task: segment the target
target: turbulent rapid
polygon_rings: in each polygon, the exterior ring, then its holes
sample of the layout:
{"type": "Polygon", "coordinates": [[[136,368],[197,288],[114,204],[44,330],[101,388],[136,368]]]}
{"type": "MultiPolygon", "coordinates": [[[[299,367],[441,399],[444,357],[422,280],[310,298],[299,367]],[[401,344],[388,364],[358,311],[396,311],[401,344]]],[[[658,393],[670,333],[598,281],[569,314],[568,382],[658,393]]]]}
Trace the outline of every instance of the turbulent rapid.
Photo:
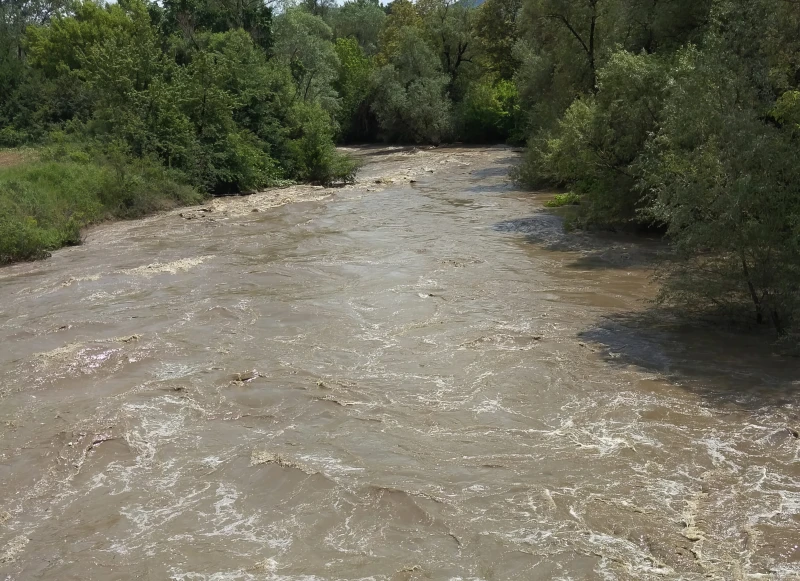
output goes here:
{"type": "Polygon", "coordinates": [[[799,579],[800,561],[800,374],[797,360],[772,355],[767,342],[650,317],[651,267],[663,251],[659,242],[564,232],[558,218],[541,210],[546,195],[521,192],[507,177],[518,156],[509,147],[436,149],[366,148],[351,151],[365,163],[356,185],[337,189],[296,186],[94,229],[84,245],[56,252],[50,260],[0,269],[0,454],[0,571],[5,579],[356,580],[799,579]]]}

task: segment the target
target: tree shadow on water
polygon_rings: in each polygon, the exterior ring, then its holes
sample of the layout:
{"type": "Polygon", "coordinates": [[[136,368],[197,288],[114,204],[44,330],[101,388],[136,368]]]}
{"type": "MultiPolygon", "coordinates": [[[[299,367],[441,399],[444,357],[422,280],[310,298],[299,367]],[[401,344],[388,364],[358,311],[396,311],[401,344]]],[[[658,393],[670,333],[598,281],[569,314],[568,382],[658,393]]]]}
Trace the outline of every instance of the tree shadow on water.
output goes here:
{"type": "Polygon", "coordinates": [[[742,408],[750,410],[786,407],[795,409],[796,420],[800,421],[796,406],[800,405],[800,359],[780,353],[774,342],[774,336],[760,330],[748,333],[722,328],[698,321],[691,321],[660,308],[653,308],[642,312],[616,314],[605,317],[593,326],[578,334],[582,340],[597,347],[609,365],[620,367],[633,367],[661,375],[675,384],[700,397],[715,408],[742,408]]]}
{"type": "MultiPolygon", "coordinates": [[[[469,175],[474,178],[483,179],[494,177],[509,178],[509,167],[507,166],[494,166],[481,169],[472,170],[469,175]]],[[[510,163],[507,160],[498,160],[498,164],[503,162],[510,163]]]]}
{"type": "Polygon", "coordinates": [[[469,192],[489,194],[490,193],[504,193],[514,191],[515,186],[513,184],[506,182],[507,183],[489,184],[478,184],[465,188],[465,191],[469,192]]]}
{"type": "MultiPolygon", "coordinates": [[[[716,410],[737,409],[774,411],[783,408],[787,418],[800,426],[800,358],[782,354],[774,335],[759,328],[737,328],[710,313],[686,313],[653,306],[647,309],[606,316],[579,334],[579,339],[598,348],[608,365],[622,368],[631,367],[659,375],[699,397],[716,410]]],[[[522,235],[527,243],[556,254],[563,253],[564,260],[560,268],[589,271],[599,269],[655,269],[659,261],[670,258],[669,248],[660,240],[633,235],[621,235],[587,232],[565,233],[561,218],[543,209],[531,216],[498,222],[492,226],[496,232],[522,235]]]]}
{"type": "Polygon", "coordinates": [[[656,238],[632,234],[623,234],[600,231],[595,232],[587,231],[565,232],[563,218],[544,208],[530,216],[502,221],[493,225],[492,229],[497,232],[523,235],[526,242],[551,252],[566,252],[564,267],[577,270],[652,268],[668,254],[668,249],[664,242],[656,238]]]}

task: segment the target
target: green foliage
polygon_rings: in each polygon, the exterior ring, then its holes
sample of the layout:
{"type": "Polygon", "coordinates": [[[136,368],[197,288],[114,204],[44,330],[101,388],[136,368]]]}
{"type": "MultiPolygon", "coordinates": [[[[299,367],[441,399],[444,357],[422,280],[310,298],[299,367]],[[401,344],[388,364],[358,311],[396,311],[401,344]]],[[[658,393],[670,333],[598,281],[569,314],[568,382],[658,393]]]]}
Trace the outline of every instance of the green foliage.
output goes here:
{"type": "MultiPolygon", "coordinates": [[[[29,27],[26,37],[27,58],[16,75],[17,88],[0,111],[0,120],[8,120],[0,129],[2,143],[10,146],[45,137],[51,131],[61,129],[106,143],[124,141],[133,156],[158,158],[168,167],[182,172],[190,183],[209,192],[224,193],[262,187],[283,179],[302,179],[290,169],[304,165],[292,157],[297,150],[292,144],[303,131],[293,111],[300,96],[305,104],[318,103],[329,111],[337,111],[339,99],[332,84],[339,71],[329,27],[319,18],[296,10],[286,14],[276,23],[275,58],[270,61],[263,48],[272,45],[271,14],[260,0],[229,2],[222,0],[184,0],[150,6],[139,0],[104,6],[86,0],[76,4],[72,13],[58,16],[45,26],[29,27]]],[[[329,115],[329,127],[322,134],[332,142],[334,124],[329,115]]]]}
{"type": "Polygon", "coordinates": [[[690,65],[684,76],[677,78],[666,107],[662,128],[649,145],[642,165],[644,182],[651,192],[646,213],[666,225],[680,257],[666,277],[662,298],[670,302],[718,308],[733,314],[748,305],[756,323],[770,322],[779,333],[785,333],[800,317],[800,154],[791,133],[766,124],[751,107],[759,98],[711,55],[690,52],[682,58],[690,65]]]}
{"type": "Polygon", "coordinates": [[[643,53],[635,55],[622,50],[612,55],[604,68],[599,71],[597,93],[574,100],[554,129],[532,139],[520,176],[531,184],[551,183],[570,186],[587,197],[587,211],[589,220],[596,223],[619,224],[639,221],[642,217],[638,212],[643,193],[639,185],[637,161],[652,132],[658,128],[665,90],[668,84],[667,67],[660,57],[643,53]]]}
{"type": "Polygon", "coordinates": [[[450,0],[417,0],[416,7],[423,20],[423,29],[429,45],[439,56],[443,72],[449,76],[448,94],[455,101],[460,100],[466,89],[464,75],[469,75],[476,52],[477,44],[474,31],[474,22],[475,10],[464,3],[450,0]]]}
{"type": "Polygon", "coordinates": [[[523,5],[522,0],[486,0],[479,8],[475,20],[475,34],[480,45],[480,52],[483,66],[489,71],[498,75],[501,79],[512,80],[520,64],[515,53],[514,48],[519,38],[519,33],[517,21],[523,5]]]}
{"type": "Polygon", "coordinates": [[[406,34],[405,30],[412,29],[420,32],[422,28],[422,20],[411,0],[393,0],[387,7],[388,14],[379,38],[379,52],[376,57],[376,61],[379,66],[387,65],[391,58],[396,58],[402,50],[401,41],[406,34]]]}
{"type": "Polygon", "coordinates": [[[354,38],[365,55],[372,56],[378,53],[379,47],[379,38],[386,18],[386,14],[377,1],[367,0],[352,0],[346,2],[331,15],[331,26],[337,39],[354,38]]]}
{"type": "Polygon", "coordinates": [[[194,39],[198,33],[207,32],[219,33],[234,30],[242,30],[249,34],[254,44],[264,50],[269,50],[272,42],[272,10],[264,0],[164,0],[160,3],[151,2],[148,6],[148,11],[154,24],[158,27],[163,35],[167,37],[177,34],[186,39],[194,39]]]}
{"type": "Polygon", "coordinates": [[[545,206],[549,208],[556,208],[573,205],[580,205],[581,201],[581,195],[571,192],[570,192],[568,193],[558,194],[554,195],[552,199],[546,202],[545,206]]]}
{"type": "MultiPolygon", "coordinates": [[[[191,31],[191,39],[172,38],[171,53],[163,50],[164,40],[151,24],[152,16],[141,2],[101,9],[93,5],[77,15],[32,36],[31,43],[32,61],[43,70],[59,71],[80,83],[92,106],[92,113],[82,123],[88,133],[106,141],[123,140],[137,156],[158,156],[166,166],[182,171],[192,184],[217,194],[264,187],[284,178],[304,179],[291,168],[303,167],[309,161],[292,159],[298,150],[292,144],[301,128],[292,113],[300,94],[304,103],[321,103],[335,110],[336,100],[330,82],[337,59],[328,38],[330,31],[321,19],[298,11],[284,16],[276,38],[276,51],[285,57],[270,63],[250,33],[238,27],[222,32],[191,31]],[[82,26],[91,31],[102,29],[102,34],[66,34],[82,26]],[[63,59],[48,49],[54,43],[62,47],[63,59]]],[[[321,133],[332,145],[333,125],[329,118],[330,127],[321,133]]]]}
{"type": "Polygon", "coordinates": [[[371,61],[364,53],[358,41],[353,37],[336,39],[335,48],[339,61],[339,75],[334,85],[340,97],[340,106],[337,116],[342,137],[346,141],[352,141],[368,139],[372,136],[373,129],[368,100],[371,89],[370,83],[374,69],[371,61]]]}
{"type": "Polygon", "coordinates": [[[449,134],[451,122],[450,104],[446,97],[446,88],[450,80],[448,76],[442,73],[439,60],[415,28],[407,27],[400,30],[396,42],[396,50],[389,58],[389,63],[376,72],[374,81],[375,89],[374,111],[385,139],[416,143],[439,143],[449,134]]]}
{"type": "Polygon", "coordinates": [[[800,91],[796,90],[789,90],[782,94],[777,100],[771,113],[772,117],[791,131],[796,133],[800,132],[800,91]]]}
{"type": "Polygon", "coordinates": [[[165,169],[155,161],[127,156],[124,145],[118,144],[103,154],[60,145],[43,152],[41,160],[0,169],[0,263],[45,257],[48,251],[80,242],[80,229],[89,224],[109,218],[131,218],[179,205],[199,202],[203,198],[198,192],[181,181],[180,175],[165,169]]]}
{"type": "Polygon", "coordinates": [[[652,2],[641,0],[527,0],[517,24],[524,32],[514,51],[519,64],[515,77],[530,131],[528,151],[517,176],[531,185],[562,185],[581,195],[579,224],[647,225],[665,229],[677,252],[675,258],[663,272],[662,301],[734,315],[746,313],[757,323],[770,323],[780,334],[797,327],[800,310],[800,151],[796,144],[800,134],[800,47],[796,32],[800,17],[794,6],[773,0],[736,0],[652,2]]]}
{"type": "Polygon", "coordinates": [[[700,41],[709,20],[712,0],[672,0],[668,3],[649,0],[525,0],[515,23],[516,35],[519,39],[512,53],[519,64],[515,77],[519,86],[523,110],[528,111],[528,121],[533,134],[552,130],[566,110],[576,98],[597,92],[599,71],[621,50],[634,54],[667,54],[687,43],[700,41]]]}
{"type": "Polygon", "coordinates": [[[298,9],[291,9],[275,20],[275,40],[274,53],[281,62],[290,67],[296,83],[296,96],[305,101],[319,101],[329,110],[334,110],[337,105],[337,96],[332,86],[336,76],[339,64],[337,54],[331,41],[332,31],[322,18],[298,9]]]}
{"type": "MultiPolygon", "coordinates": [[[[325,183],[353,180],[356,166],[334,148],[337,125],[332,116],[340,109],[336,81],[351,114],[363,104],[370,71],[359,52],[341,70],[329,27],[320,17],[295,9],[277,19],[273,36],[272,12],[262,0],[168,0],[162,4],[131,0],[105,6],[90,0],[78,1],[67,10],[55,1],[38,0],[36,11],[8,13],[3,3],[4,25],[13,24],[15,37],[0,38],[0,145],[13,146],[34,142],[54,144],[40,162],[2,171],[2,261],[34,258],[64,244],[76,243],[81,226],[108,217],[132,217],[172,205],[199,199],[198,191],[222,194],[255,189],[292,179],[325,183]],[[68,142],[84,143],[82,150],[62,145],[68,142]]],[[[19,6],[34,5],[33,0],[24,0],[19,6]]]]}
{"type": "Polygon", "coordinates": [[[295,113],[299,136],[291,141],[289,146],[292,153],[293,172],[301,180],[330,185],[336,183],[353,183],[357,167],[356,163],[346,156],[336,151],[332,141],[332,130],[329,114],[317,104],[308,104],[297,107],[295,113]]]}
{"type": "Polygon", "coordinates": [[[487,143],[513,141],[521,141],[519,127],[521,118],[516,87],[511,81],[503,80],[493,83],[491,78],[485,78],[470,86],[464,99],[457,109],[458,134],[464,142],[487,143]]]}

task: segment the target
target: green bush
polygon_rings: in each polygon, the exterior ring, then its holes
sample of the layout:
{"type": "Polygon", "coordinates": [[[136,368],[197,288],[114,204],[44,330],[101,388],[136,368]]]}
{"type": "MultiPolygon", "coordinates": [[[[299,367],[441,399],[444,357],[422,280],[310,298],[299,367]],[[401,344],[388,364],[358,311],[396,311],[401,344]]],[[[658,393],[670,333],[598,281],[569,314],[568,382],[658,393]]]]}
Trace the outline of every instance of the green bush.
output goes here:
{"type": "Polygon", "coordinates": [[[446,95],[446,89],[449,82],[448,76],[442,73],[439,59],[416,30],[410,27],[400,29],[396,52],[390,55],[388,64],[379,69],[373,77],[374,99],[372,106],[384,138],[391,141],[438,144],[451,133],[451,104],[446,95]]]}
{"type": "Polygon", "coordinates": [[[328,113],[317,105],[298,104],[294,114],[299,136],[290,141],[289,149],[292,157],[291,171],[300,180],[327,185],[335,183],[353,183],[358,165],[349,157],[337,151],[332,140],[333,129],[328,113]]]}
{"type": "Polygon", "coordinates": [[[369,110],[370,79],[374,71],[371,59],[367,58],[355,38],[338,38],[335,47],[339,61],[339,75],[334,85],[340,97],[340,104],[337,116],[340,139],[346,142],[374,139],[375,124],[369,110]]]}
{"type": "Polygon", "coordinates": [[[17,147],[25,144],[28,140],[28,135],[25,133],[10,126],[6,126],[1,128],[0,129],[0,147],[17,147]]]}
{"type": "Polygon", "coordinates": [[[654,220],[668,226],[667,233],[676,248],[676,259],[665,268],[661,299],[666,303],[724,313],[732,318],[746,312],[755,323],[771,325],[781,336],[790,334],[800,319],[800,155],[791,125],[780,127],[764,123],[758,106],[760,97],[712,54],[686,49],[681,56],[686,65],[684,74],[677,76],[664,109],[661,129],[648,144],[641,163],[643,182],[650,193],[646,213],[654,220]]]}
{"type": "Polygon", "coordinates": [[[666,92],[669,63],[654,55],[641,54],[635,55],[621,50],[612,55],[604,68],[599,71],[597,93],[574,100],[551,131],[534,136],[529,143],[529,149],[518,176],[529,185],[555,184],[569,187],[585,196],[587,222],[604,225],[638,225],[649,222],[641,213],[644,194],[639,181],[639,158],[648,140],[659,126],[666,92]]]}
{"type": "Polygon", "coordinates": [[[188,39],[173,19],[183,16],[157,10],[142,0],[134,0],[105,6],[86,0],[44,25],[31,26],[26,34],[27,60],[20,64],[16,85],[5,106],[0,99],[0,128],[6,119],[13,121],[0,131],[0,144],[16,146],[37,136],[39,143],[47,143],[52,131],[70,131],[72,140],[124,145],[126,156],[152,160],[181,172],[188,184],[216,195],[251,190],[286,181],[309,179],[324,181],[328,175],[343,174],[342,161],[331,152],[336,131],[332,117],[340,103],[331,84],[338,73],[338,61],[328,27],[320,18],[294,10],[275,20],[275,45],[269,55],[265,50],[269,30],[233,24],[223,13],[212,27],[205,8],[220,9],[216,3],[196,2],[197,28],[188,39]],[[323,108],[328,115],[313,127],[320,135],[304,135],[303,120],[293,113],[297,105],[323,108]],[[317,145],[319,155],[309,154],[312,140],[328,140],[317,145]],[[152,24],[162,15],[161,28],[152,24]],[[313,168],[316,158],[326,165],[313,168]]]}
{"type": "Polygon", "coordinates": [[[572,205],[579,205],[581,202],[581,196],[570,191],[569,193],[557,194],[550,200],[545,203],[545,206],[551,208],[555,208],[572,205]]]}
{"type": "Polygon", "coordinates": [[[494,143],[511,141],[516,142],[522,141],[518,128],[520,124],[520,118],[517,88],[511,81],[504,80],[494,83],[491,79],[487,78],[470,86],[464,100],[456,110],[459,137],[464,141],[475,143],[494,143]]]}
{"type": "Polygon", "coordinates": [[[80,243],[80,230],[88,224],[112,218],[132,218],[179,205],[199,202],[203,198],[195,189],[183,183],[180,174],[163,168],[152,160],[129,157],[118,149],[104,155],[87,153],[83,150],[73,150],[61,145],[42,153],[42,160],[0,169],[0,263],[40,258],[56,248],[80,243]]]}

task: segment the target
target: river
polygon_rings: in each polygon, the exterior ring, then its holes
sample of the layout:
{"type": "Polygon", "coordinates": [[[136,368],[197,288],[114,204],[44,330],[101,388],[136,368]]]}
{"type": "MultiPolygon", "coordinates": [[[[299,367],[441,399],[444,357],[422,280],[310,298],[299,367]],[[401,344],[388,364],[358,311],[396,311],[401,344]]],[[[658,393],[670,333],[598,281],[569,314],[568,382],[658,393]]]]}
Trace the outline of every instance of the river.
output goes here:
{"type": "Polygon", "coordinates": [[[0,269],[0,571],[4,579],[111,580],[495,580],[800,579],[800,439],[800,377],[798,361],[772,354],[768,340],[667,321],[652,314],[651,266],[664,251],[659,242],[563,232],[559,219],[541,210],[547,195],[522,192],[507,177],[519,154],[505,147],[414,149],[372,147],[351,150],[365,162],[357,184],[339,189],[294,187],[93,229],[82,246],[57,251],[50,260],[0,269]]]}

